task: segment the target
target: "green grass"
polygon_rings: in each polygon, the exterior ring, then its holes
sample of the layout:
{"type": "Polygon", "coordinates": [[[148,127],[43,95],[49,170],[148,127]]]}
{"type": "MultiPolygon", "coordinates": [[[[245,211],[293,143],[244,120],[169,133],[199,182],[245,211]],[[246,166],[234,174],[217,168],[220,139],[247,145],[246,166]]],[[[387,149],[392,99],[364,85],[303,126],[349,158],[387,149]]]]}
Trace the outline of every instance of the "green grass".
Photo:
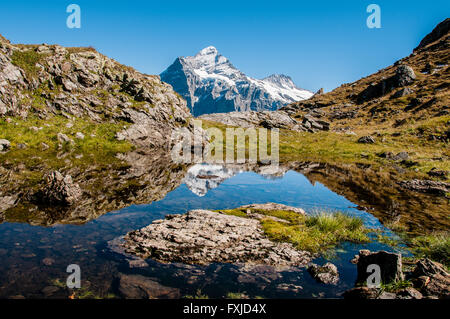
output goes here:
{"type": "Polygon", "coordinates": [[[198,289],[195,294],[196,295],[185,295],[184,298],[187,299],[209,299],[209,297],[207,295],[203,294],[201,290],[199,289],[198,289]]]}
{"type": "MultiPolygon", "coordinates": [[[[378,132],[381,136],[375,136],[376,144],[363,144],[356,142],[360,136],[373,134],[373,132],[363,131],[358,131],[357,136],[342,134],[330,131],[313,133],[284,130],[280,130],[280,139],[279,143],[280,159],[281,163],[296,161],[330,163],[367,163],[379,168],[388,165],[404,165],[401,163],[395,163],[391,160],[380,158],[377,154],[388,152],[396,154],[401,151],[409,152],[410,160],[415,164],[410,167],[404,166],[407,171],[416,175],[422,174],[424,178],[430,178],[425,174],[433,167],[442,170],[450,170],[450,161],[446,159],[450,157],[450,153],[446,143],[441,141],[430,141],[425,137],[432,133],[442,135],[448,130],[448,124],[450,116],[443,116],[423,121],[419,124],[403,127],[398,136],[392,136],[390,131],[383,130],[378,132]],[[422,137],[418,136],[420,130],[424,132],[422,137]],[[443,158],[443,160],[436,160],[436,158],[443,158]]],[[[227,126],[222,124],[203,120],[203,129],[215,127],[223,131],[225,145],[225,131],[227,126]]],[[[219,147],[216,142],[212,140],[212,146],[219,147]]],[[[227,154],[223,145],[223,155],[227,154]]],[[[270,150],[270,141],[267,146],[270,150]]]]}
{"type": "MultiPolygon", "coordinates": [[[[65,134],[74,141],[73,145],[66,143],[63,147],[76,153],[83,154],[89,154],[94,153],[102,158],[111,156],[117,153],[124,153],[131,150],[132,146],[129,142],[116,140],[115,135],[118,131],[122,130],[126,123],[95,123],[87,119],[83,119],[79,118],[72,122],[74,126],[70,127],[65,126],[71,121],[62,116],[55,116],[51,118],[44,120],[37,118],[30,117],[26,119],[13,118],[10,124],[3,119],[0,119],[0,137],[9,140],[12,145],[12,153],[18,152],[14,150],[16,145],[20,143],[26,144],[29,149],[42,149],[41,143],[45,143],[50,147],[48,151],[58,151],[59,142],[56,134],[61,133],[65,134]],[[76,139],[75,134],[80,131],[86,137],[83,139],[76,139]],[[32,130],[31,127],[42,128],[36,131],[32,130]]],[[[4,155],[8,156],[9,152],[4,155]]]]}
{"type": "Polygon", "coordinates": [[[418,257],[426,257],[430,259],[441,263],[447,267],[447,269],[450,269],[450,237],[448,233],[439,233],[435,234],[419,236],[411,240],[411,248],[414,254],[418,257]]]}
{"type": "Polygon", "coordinates": [[[406,280],[402,280],[404,281],[399,281],[386,284],[381,283],[381,290],[387,292],[395,293],[406,288],[411,287],[413,286],[411,282],[406,280]]]}
{"type": "Polygon", "coordinates": [[[26,50],[22,51],[16,50],[13,53],[11,57],[11,62],[25,71],[27,77],[30,78],[36,77],[39,70],[36,66],[36,64],[42,61],[46,54],[41,54],[31,49],[32,50],[26,50]]]}
{"type": "MultiPolygon", "coordinates": [[[[272,241],[281,242],[287,242],[293,244],[297,249],[309,251],[315,253],[323,253],[342,242],[347,241],[358,243],[364,243],[370,241],[368,234],[370,230],[363,225],[363,221],[359,218],[352,217],[340,212],[317,212],[314,214],[305,216],[291,211],[275,210],[259,210],[251,209],[252,212],[264,215],[269,217],[261,220],[261,225],[264,232],[272,241]],[[269,218],[270,216],[287,221],[285,222],[279,221],[269,218]]],[[[231,210],[220,210],[219,212],[230,215],[247,218],[246,209],[233,209],[231,210]]]]}

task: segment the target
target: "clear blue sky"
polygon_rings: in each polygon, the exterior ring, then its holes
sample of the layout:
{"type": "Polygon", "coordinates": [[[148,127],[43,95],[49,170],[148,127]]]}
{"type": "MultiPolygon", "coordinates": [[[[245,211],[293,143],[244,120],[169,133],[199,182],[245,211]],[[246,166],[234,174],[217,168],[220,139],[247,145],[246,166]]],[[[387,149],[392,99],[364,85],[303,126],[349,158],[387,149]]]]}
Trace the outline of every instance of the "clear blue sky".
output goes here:
{"type": "Polygon", "coordinates": [[[322,87],[329,91],[343,83],[355,81],[384,67],[409,54],[422,38],[433,29],[436,24],[450,16],[450,1],[432,0],[420,1],[412,0],[330,1],[236,0],[155,1],[97,1],[93,0],[9,1],[2,0],[0,4],[0,33],[15,43],[39,43],[60,44],[66,46],[92,46],[104,54],[147,74],[159,74],[179,56],[192,55],[204,47],[212,44],[238,68],[252,77],[262,78],[273,73],[283,73],[291,76],[298,86],[314,91],[322,87]],[[382,29],[369,29],[366,25],[366,7],[373,2],[381,6],[382,29]],[[73,2],[81,7],[82,29],[70,29],[66,27],[66,7],[73,2]]]}

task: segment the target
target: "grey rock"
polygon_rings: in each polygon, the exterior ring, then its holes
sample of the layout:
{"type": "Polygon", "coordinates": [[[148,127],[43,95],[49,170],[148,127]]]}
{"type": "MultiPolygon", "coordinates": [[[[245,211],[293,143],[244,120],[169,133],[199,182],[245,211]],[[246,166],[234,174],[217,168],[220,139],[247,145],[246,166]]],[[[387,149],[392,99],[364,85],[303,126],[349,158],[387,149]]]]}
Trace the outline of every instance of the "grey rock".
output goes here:
{"type": "Polygon", "coordinates": [[[409,158],[409,154],[406,152],[399,152],[399,153],[391,158],[396,161],[401,161],[408,160],[409,158]]]}
{"type": "Polygon", "coordinates": [[[132,275],[120,274],[118,280],[119,278],[119,285],[118,289],[120,293],[124,298],[131,299],[176,299],[181,297],[179,289],[165,286],[159,283],[156,279],[147,277],[140,275],[132,275]]]}
{"type": "Polygon", "coordinates": [[[127,253],[134,254],[142,258],[151,258],[161,262],[180,262],[188,264],[234,263],[256,264],[269,265],[278,267],[293,266],[301,266],[306,264],[313,258],[310,253],[297,250],[289,243],[276,243],[269,240],[261,229],[260,220],[250,217],[245,218],[223,214],[206,210],[192,210],[183,215],[167,215],[165,219],[156,221],[144,228],[129,233],[124,237],[123,247],[127,253]]]}
{"type": "Polygon", "coordinates": [[[304,131],[321,130],[325,131],[329,130],[330,124],[313,117],[312,115],[306,115],[302,123],[298,122],[284,111],[263,111],[259,112],[251,111],[247,111],[243,112],[236,112],[224,113],[206,114],[199,117],[198,119],[221,123],[229,126],[247,128],[263,127],[269,129],[277,128],[282,129],[287,129],[297,131],[304,131]]]}
{"type": "Polygon", "coordinates": [[[423,297],[423,295],[417,290],[411,287],[406,287],[408,288],[403,289],[398,292],[397,293],[397,299],[422,299],[423,297]]]}
{"type": "Polygon", "coordinates": [[[76,138],[82,140],[85,138],[85,135],[80,132],[77,132],[75,135],[76,138]]]}
{"type": "Polygon", "coordinates": [[[363,136],[358,139],[358,143],[369,144],[373,144],[375,143],[375,139],[371,136],[363,136]]]}
{"type": "Polygon", "coordinates": [[[361,287],[357,287],[346,291],[343,295],[345,299],[360,300],[377,299],[380,294],[379,290],[375,288],[361,287]]]}
{"type": "Polygon", "coordinates": [[[72,205],[80,199],[82,194],[80,187],[72,181],[72,177],[69,175],[63,176],[59,171],[53,171],[45,176],[45,187],[39,194],[41,198],[39,199],[42,201],[49,204],[68,205],[68,206],[72,205]]]}
{"type": "Polygon", "coordinates": [[[450,184],[445,182],[440,182],[428,180],[421,180],[416,179],[412,180],[404,181],[399,182],[399,185],[404,188],[410,190],[425,193],[433,194],[441,196],[445,196],[450,190],[450,184]]]}
{"type": "Polygon", "coordinates": [[[62,133],[58,133],[57,136],[58,141],[61,143],[73,143],[73,140],[71,139],[66,135],[62,133]]]}
{"type": "Polygon", "coordinates": [[[5,151],[7,150],[11,147],[11,143],[8,140],[4,139],[0,139],[0,153],[1,151],[5,151]]]}
{"type": "Polygon", "coordinates": [[[309,272],[313,278],[317,281],[321,283],[335,285],[338,283],[339,279],[339,273],[337,267],[333,264],[329,262],[322,266],[319,266],[315,264],[312,264],[308,269],[309,272]]]}
{"type": "Polygon", "coordinates": [[[17,195],[13,195],[11,196],[0,196],[0,213],[5,211],[10,208],[15,206],[17,202],[18,197],[17,195]]]}
{"type": "Polygon", "coordinates": [[[372,100],[377,99],[391,92],[396,88],[403,87],[412,84],[416,78],[415,72],[410,66],[404,65],[399,65],[396,70],[396,74],[389,78],[381,80],[379,83],[373,83],[370,85],[358,95],[357,100],[359,104],[372,100]]]}

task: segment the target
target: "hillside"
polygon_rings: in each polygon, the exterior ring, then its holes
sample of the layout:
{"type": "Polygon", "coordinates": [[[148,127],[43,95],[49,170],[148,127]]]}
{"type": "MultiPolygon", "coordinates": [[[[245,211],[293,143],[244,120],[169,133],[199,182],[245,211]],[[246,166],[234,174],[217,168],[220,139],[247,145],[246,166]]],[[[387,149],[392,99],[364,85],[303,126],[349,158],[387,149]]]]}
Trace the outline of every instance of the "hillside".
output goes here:
{"type": "Polygon", "coordinates": [[[331,122],[331,130],[338,132],[353,131],[357,133],[362,132],[373,134],[389,133],[393,135],[413,135],[425,140],[435,140],[448,141],[450,137],[449,117],[449,95],[450,77],[449,68],[450,54],[449,39],[450,19],[446,19],[435,28],[430,34],[425,37],[411,55],[398,61],[394,64],[356,82],[342,85],[331,92],[315,96],[308,100],[292,104],[281,109],[298,119],[309,113],[331,122]]]}
{"type": "Polygon", "coordinates": [[[92,48],[67,48],[57,45],[30,45],[12,44],[4,38],[0,36],[0,119],[3,120],[8,117],[26,119],[38,118],[49,123],[53,119],[60,117],[77,120],[83,120],[94,123],[113,123],[127,126],[127,128],[116,132],[119,140],[127,140],[139,147],[158,147],[166,145],[166,136],[170,136],[171,129],[187,125],[191,116],[184,100],[156,76],[142,74],[103,55],[92,48]]]}

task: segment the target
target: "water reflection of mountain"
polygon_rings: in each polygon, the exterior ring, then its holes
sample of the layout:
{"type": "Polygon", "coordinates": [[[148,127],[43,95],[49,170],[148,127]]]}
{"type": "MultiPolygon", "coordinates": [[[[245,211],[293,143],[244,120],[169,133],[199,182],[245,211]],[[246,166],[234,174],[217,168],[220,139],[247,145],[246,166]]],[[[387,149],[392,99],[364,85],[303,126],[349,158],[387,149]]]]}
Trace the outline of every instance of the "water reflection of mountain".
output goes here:
{"type": "Polygon", "coordinates": [[[19,187],[14,179],[0,179],[1,191],[0,198],[7,198],[13,194],[18,194],[14,205],[5,211],[0,212],[0,220],[11,222],[24,222],[34,225],[50,226],[56,224],[83,224],[106,213],[132,205],[147,204],[163,198],[183,182],[195,195],[204,196],[210,190],[217,187],[226,180],[242,172],[254,172],[268,179],[282,178],[287,171],[291,170],[302,174],[309,179],[311,183],[319,182],[334,192],[344,197],[381,220],[386,226],[413,232],[421,233],[433,230],[448,230],[450,226],[448,215],[448,198],[424,194],[403,189],[397,183],[405,177],[394,169],[365,166],[354,164],[327,164],[294,162],[282,164],[278,167],[253,164],[228,165],[197,164],[190,167],[173,163],[169,154],[158,152],[146,154],[131,152],[121,158],[124,164],[117,166],[112,165],[99,167],[95,165],[86,169],[81,170],[74,167],[65,170],[64,174],[70,174],[83,191],[82,199],[72,206],[66,207],[45,206],[32,202],[34,190],[25,183],[19,187]]]}
{"type": "Polygon", "coordinates": [[[183,181],[190,190],[195,194],[199,196],[205,196],[208,191],[217,187],[226,180],[240,173],[249,171],[258,173],[260,175],[268,179],[275,179],[283,177],[287,170],[277,166],[261,166],[248,164],[240,165],[235,164],[231,165],[200,164],[196,164],[188,169],[187,173],[183,181]]]}
{"type": "Polygon", "coordinates": [[[242,172],[254,172],[268,179],[281,178],[287,171],[292,170],[303,174],[313,184],[318,181],[334,192],[343,196],[355,204],[361,209],[365,210],[381,220],[386,226],[405,231],[416,233],[423,233],[424,231],[441,230],[447,231],[450,226],[448,218],[448,198],[419,193],[402,188],[398,183],[403,177],[396,169],[376,168],[354,164],[329,164],[292,162],[277,167],[246,164],[242,165],[214,165],[202,164],[192,166],[187,172],[184,182],[191,191],[199,196],[204,196],[208,191],[217,187],[226,180],[242,172]]]}

